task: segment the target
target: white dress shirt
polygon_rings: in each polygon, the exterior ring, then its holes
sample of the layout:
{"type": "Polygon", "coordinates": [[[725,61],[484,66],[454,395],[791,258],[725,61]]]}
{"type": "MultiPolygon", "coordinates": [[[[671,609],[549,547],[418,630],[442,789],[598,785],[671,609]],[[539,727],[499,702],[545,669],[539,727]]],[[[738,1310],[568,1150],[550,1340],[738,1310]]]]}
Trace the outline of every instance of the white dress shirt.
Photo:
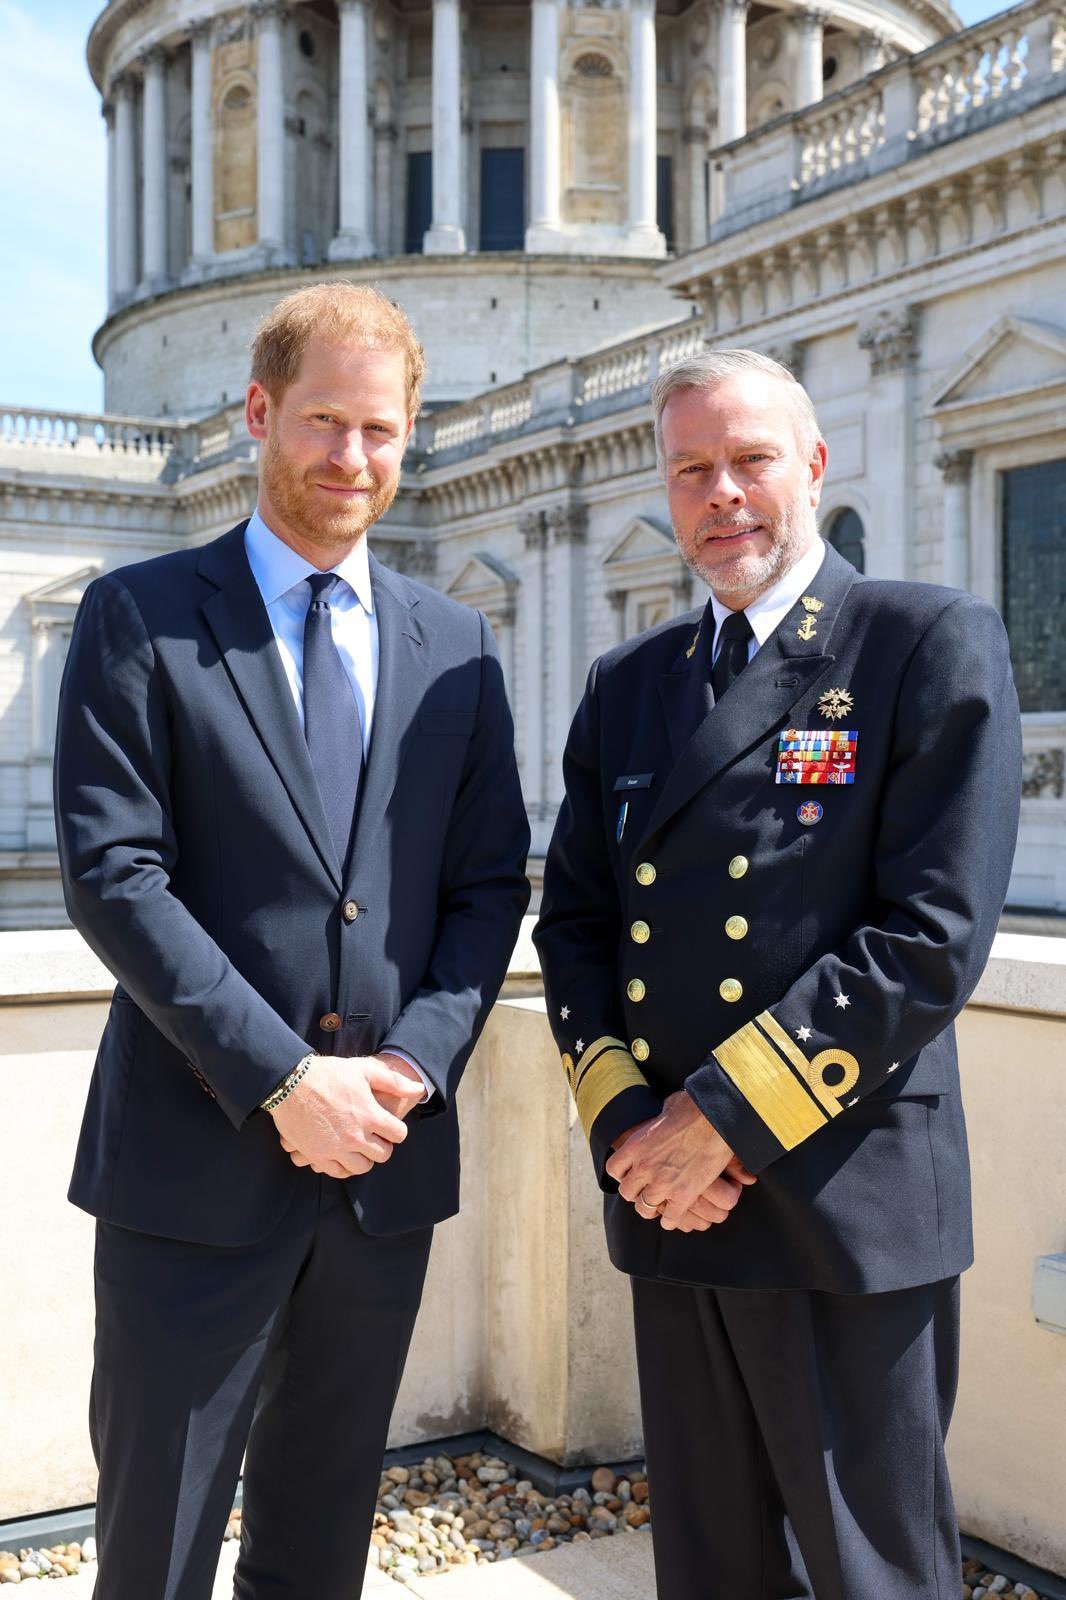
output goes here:
{"type": "MultiPolygon", "coordinates": [[[[265,605],[285,673],[302,726],[303,720],[303,647],[305,622],[312,598],[305,579],[320,570],[275,535],[264,521],[257,507],[245,528],[245,549],[250,566],[265,605]]],[[[344,559],[331,568],[343,580],[334,590],[329,603],[332,635],[345,671],[351,682],[361,721],[364,763],[369,755],[380,656],[378,629],[370,576],[367,542],[365,537],[344,559]]],[[[416,1070],[425,1087],[424,1101],[431,1097],[434,1088],[417,1062],[404,1051],[390,1050],[416,1070]]]]}
{"type": "MultiPolygon", "coordinates": [[[[808,551],[768,590],[744,610],[754,635],[749,642],[748,662],[766,641],[803,594],[809,591],[824,560],[825,545],[820,536],[808,551]]],[[[715,637],[712,650],[712,663],[716,660],[720,649],[722,624],[733,612],[711,591],[711,604],[715,622],[715,637]]]]}

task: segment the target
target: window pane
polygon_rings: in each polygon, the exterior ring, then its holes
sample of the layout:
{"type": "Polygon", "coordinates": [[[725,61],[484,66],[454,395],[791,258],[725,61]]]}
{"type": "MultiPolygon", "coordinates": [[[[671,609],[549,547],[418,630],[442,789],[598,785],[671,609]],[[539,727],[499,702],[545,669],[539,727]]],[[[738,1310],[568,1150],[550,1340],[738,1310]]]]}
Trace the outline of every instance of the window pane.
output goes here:
{"type": "Polygon", "coordinates": [[[480,226],[480,248],[487,251],[518,251],[524,248],[525,223],[524,176],[525,152],[523,148],[482,149],[481,156],[480,226]]]}
{"type": "Polygon", "coordinates": [[[407,154],[407,185],[405,231],[405,252],[409,254],[421,253],[423,249],[423,236],[430,226],[432,219],[432,152],[407,154]]]}
{"type": "Polygon", "coordinates": [[[668,249],[674,249],[673,183],[672,172],[672,157],[661,155],[657,157],[657,223],[666,240],[668,249]]]}
{"type": "Polygon", "coordinates": [[[861,518],[853,509],[847,508],[838,513],[834,518],[828,530],[828,540],[838,552],[853,565],[859,573],[864,573],[864,528],[861,518]]]}
{"type": "Polygon", "coordinates": [[[1004,472],[1003,479],[1003,613],[1009,636],[1013,666],[1022,711],[1066,711],[1066,459],[1004,472]]]}

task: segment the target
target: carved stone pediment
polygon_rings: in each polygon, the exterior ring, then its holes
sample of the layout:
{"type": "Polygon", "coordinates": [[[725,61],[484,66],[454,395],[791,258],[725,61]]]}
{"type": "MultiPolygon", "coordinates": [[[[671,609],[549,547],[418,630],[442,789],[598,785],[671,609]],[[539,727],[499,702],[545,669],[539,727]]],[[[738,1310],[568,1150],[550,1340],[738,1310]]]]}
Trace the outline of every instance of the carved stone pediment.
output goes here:
{"type": "Polygon", "coordinates": [[[629,522],[618,539],[610,548],[603,561],[604,568],[611,569],[612,578],[620,577],[619,569],[631,569],[672,559],[676,563],[679,559],[673,536],[667,528],[654,519],[639,515],[629,522]]]}
{"type": "Polygon", "coordinates": [[[1009,397],[1045,391],[1066,384],[1066,332],[1048,324],[1005,314],[967,352],[961,363],[933,397],[931,407],[935,414],[999,403],[1009,397]]]}
{"type": "Polygon", "coordinates": [[[511,603],[520,580],[517,572],[501,559],[488,552],[478,552],[467,560],[456,575],[446,586],[445,593],[452,598],[482,610],[497,612],[511,603]]]}
{"type": "Polygon", "coordinates": [[[29,606],[33,625],[37,627],[71,622],[89,583],[102,570],[98,562],[81,567],[74,572],[53,580],[24,596],[25,603],[29,606]]]}

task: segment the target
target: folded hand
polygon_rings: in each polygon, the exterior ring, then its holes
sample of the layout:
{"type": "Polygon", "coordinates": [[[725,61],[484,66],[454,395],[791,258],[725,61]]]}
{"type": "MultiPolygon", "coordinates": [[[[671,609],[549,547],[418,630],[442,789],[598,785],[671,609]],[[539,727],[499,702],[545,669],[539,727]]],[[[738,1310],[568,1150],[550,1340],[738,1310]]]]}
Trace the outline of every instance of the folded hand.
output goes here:
{"type": "Polygon", "coordinates": [[[739,1199],[742,1188],[756,1181],[683,1090],[668,1097],[659,1116],[630,1130],[616,1146],[605,1170],[618,1181],[621,1196],[635,1205],[638,1215],[649,1221],[658,1217],[665,1230],[702,1231],[725,1220],[739,1199]]]}
{"type": "MultiPolygon", "coordinates": [[[[407,1137],[407,1126],[392,1107],[410,1105],[413,1092],[410,1068],[392,1058],[319,1056],[294,1091],[272,1114],[282,1145],[294,1163],[338,1179],[363,1174],[374,1164],[388,1160],[394,1147],[407,1137]]],[[[417,1099],[422,1098],[423,1088],[419,1081],[417,1099]]]]}

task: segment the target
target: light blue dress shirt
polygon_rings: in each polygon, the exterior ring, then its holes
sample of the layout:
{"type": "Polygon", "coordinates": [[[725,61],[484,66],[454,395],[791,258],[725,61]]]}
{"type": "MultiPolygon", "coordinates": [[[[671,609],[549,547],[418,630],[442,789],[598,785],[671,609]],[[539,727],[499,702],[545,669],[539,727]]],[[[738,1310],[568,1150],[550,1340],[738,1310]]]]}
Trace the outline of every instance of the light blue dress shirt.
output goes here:
{"type": "MultiPolygon", "coordinates": [[[[320,570],[275,535],[262,518],[257,506],[245,529],[245,549],[250,566],[265,605],[285,673],[302,726],[303,720],[303,635],[311,595],[305,579],[320,570]]],[[[364,763],[369,756],[379,665],[379,636],[370,576],[366,538],[331,569],[343,580],[334,590],[330,600],[331,630],[343,667],[352,685],[362,728],[364,763]]],[[[425,1101],[433,1094],[433,1087],[416,1061],[403,1051],[391,1050],[417,1072],[425,1087],[425,1101]]]]}

